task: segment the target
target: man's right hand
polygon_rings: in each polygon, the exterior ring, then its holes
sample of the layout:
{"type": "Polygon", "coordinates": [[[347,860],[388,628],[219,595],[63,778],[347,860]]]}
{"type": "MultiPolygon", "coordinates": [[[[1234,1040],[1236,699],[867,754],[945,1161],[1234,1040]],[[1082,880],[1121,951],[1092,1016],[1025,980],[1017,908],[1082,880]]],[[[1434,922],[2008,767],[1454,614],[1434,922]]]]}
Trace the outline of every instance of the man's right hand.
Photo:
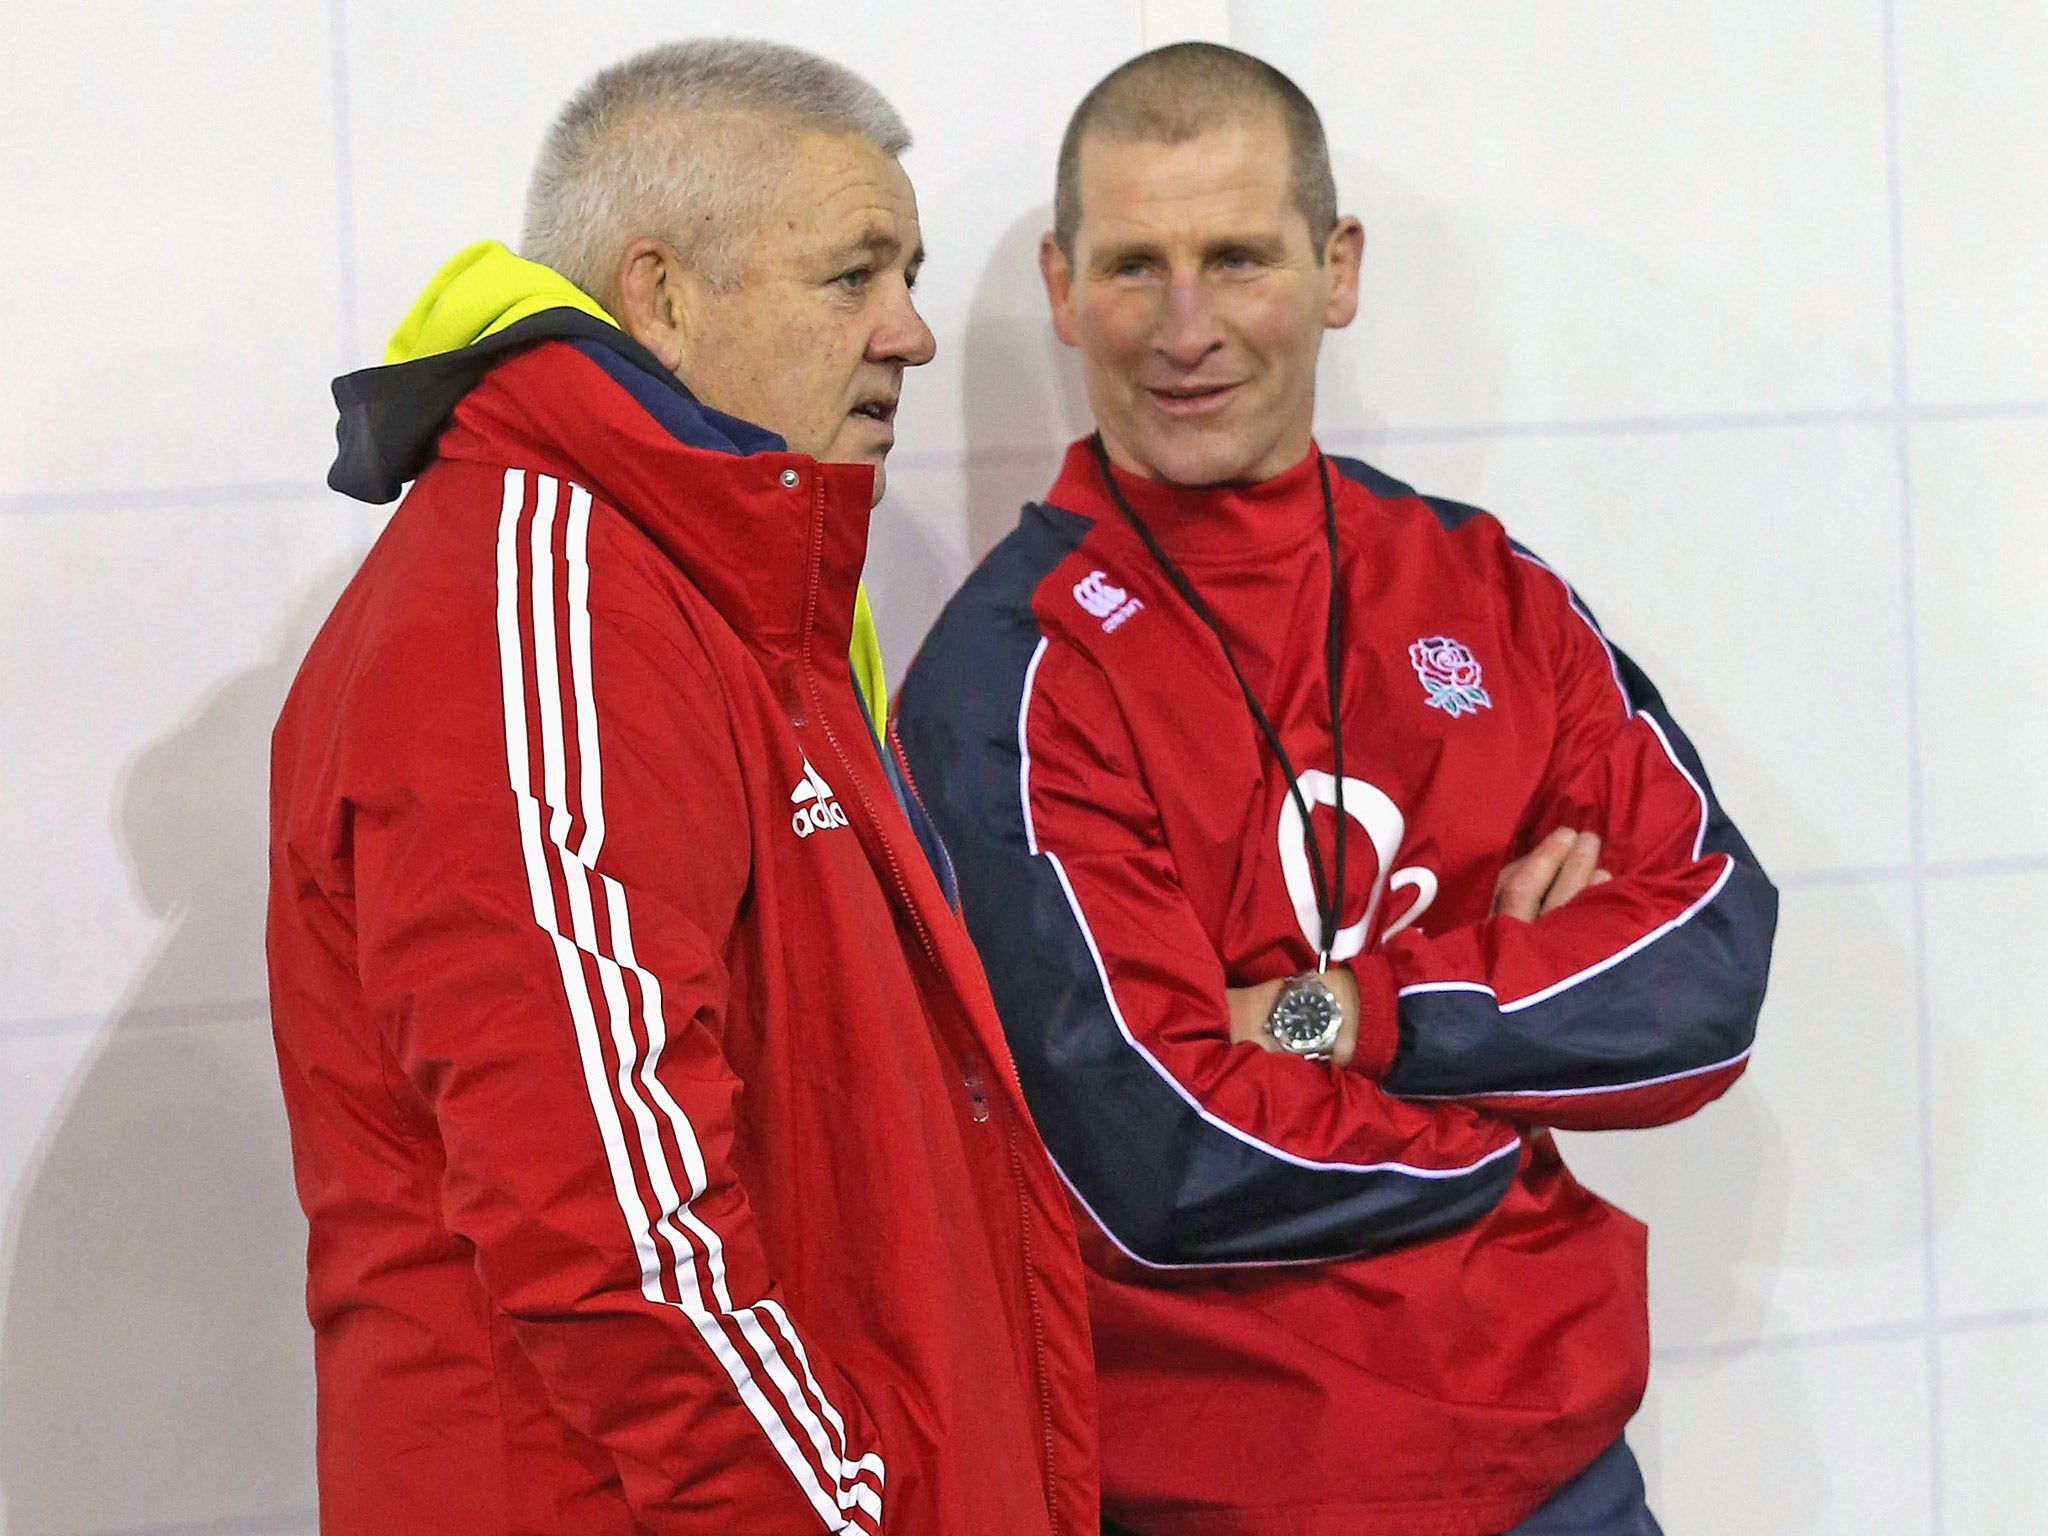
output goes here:
{"type": "MultiPolygon", "coordinates": [[[[1233,1041],[1255,1043],[1267,1051],[1284,1052],[1286,1048],[1264,1027],[1288,978],[1281,978],[1245,987],[1228,988],[1226,993],[1230,1018],[1230,1035],[1233,1041]]],[[[1331,1063],[1340,1068],[1348,1066],[1355,1052],[1360,1021],[1361,1003],[1356,979],[1348,967],[1337,965],[1322,973],[1325,982],[1338,999],[1344,1020],[1331,1051],[1331,1063]]]]}
{"type": "MultiPolygon", "coordinates": [[[[1490,915],[1508,915],[1530,923],[1565,904],[1584,889],[1607,882],[1612,876],[1597,866],[1602,843],[1598,834],[1560,827],[1524,857],[1507,864],[1498,878],[1490,915]]],[[[1231,1039],[1254,1043],[1269,1051],[1285,1050],[1264,1026],[1284,984],[1284,978],[1227,990],[1231,1039]]],[[[1355,1049],[1361,1006],[1356,981],[1348,967],[1332,966],[1324,978],[1340,998],[1345,1022],[1332,1051],[1333,1065],[1347,1066],[1355,1049]]]]}
{"type": "Polygon", "coordinates": [[[1602,845],[1598,834],[1559,827],[1526,855],[1506,865],[1499,875],[1489,916],[1506,915],[1529,923],[1559,908],[1585,889],[1607,882],[1612,876],[1597,866],[1602,845]]]}

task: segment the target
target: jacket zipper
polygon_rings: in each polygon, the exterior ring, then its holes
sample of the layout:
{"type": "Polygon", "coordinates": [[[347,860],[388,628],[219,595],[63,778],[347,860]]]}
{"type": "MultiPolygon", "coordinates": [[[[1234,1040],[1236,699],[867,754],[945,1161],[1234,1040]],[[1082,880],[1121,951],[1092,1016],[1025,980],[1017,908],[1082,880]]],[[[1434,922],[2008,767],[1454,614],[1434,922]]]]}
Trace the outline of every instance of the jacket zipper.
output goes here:
{"type": "Polygon", "coordinates": [[[861,777],[841,743],[818,688],[814,655],[816,599],[821,567],[825,492],[823,478],[813,471],[813,516],[802,618],[801,676],[812,708],[829,745],[877,835],[892,882],[904,910],[909,914],[923,949],[935,972],[944,973],[932,938],[903,877],[899,862],[861,777]]]}
{"type": "MultiPolygon", "coordinates": [[[[828,744],[876,834],[900,905],[909,916],[936,979],[946,973],[928,928],[903,875],[897,856],[864,784],[832,724],[818,687],[813,651],[815,606],[822,556],[824,489],[822,478],[814,475],[813,522],[802,623],[803,643],[801,666],[803,685],[828,744]]],[[[1031,1320],[1037,1395],[1041,1421],[1046,1505],[1051,1536],[1058,1536],[1060,1521],[1043,1319],[1035,1276],[1026,1178],[1017,1139],[1015,1116],[1006,1107],[1005,1118],[1013,1184],[1017,1196],[1023,1263],[1022,1276],[1031,1320]]]]}
{"type": "Polygon", "coordinates": [[[1006,1131],[1018,1202],[1021,1241],[1024,1251],[1024,1280],[1033,1333],[1037,1393],[1044,1451],[1045,1496],[1051,1536],[1058,1536],[1061,1525],[1055,1465],[1055,1443],[1046,1366],[1044,1325],[1035,1277],[1031,1223],[1022,1156],[1018,1146],[1015,1116],[1006,1112],[1006,1131]]]}

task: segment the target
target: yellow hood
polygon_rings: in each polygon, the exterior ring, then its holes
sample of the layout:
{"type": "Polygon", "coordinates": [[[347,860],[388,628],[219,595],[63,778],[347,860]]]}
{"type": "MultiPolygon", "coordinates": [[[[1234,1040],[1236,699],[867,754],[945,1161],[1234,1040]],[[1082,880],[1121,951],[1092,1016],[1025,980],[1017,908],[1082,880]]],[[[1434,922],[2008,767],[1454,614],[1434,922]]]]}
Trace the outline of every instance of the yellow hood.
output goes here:
{"type": "MultiPolygon", "coordinates": [[[[551,268],[518,257],[498,241],[482,241],[459,251],[433,278],[391,336],[384,353],[384,363],[394,365],[461,349],[544,310],[565,307],[577,309],[609,324],[617,323],[591,298],[551,268]]],[[[862,695],[879,740],[886,731],[887,689],[878,637],[864,584],[857,590],[849,660],[855,683],[862,695]]]]}

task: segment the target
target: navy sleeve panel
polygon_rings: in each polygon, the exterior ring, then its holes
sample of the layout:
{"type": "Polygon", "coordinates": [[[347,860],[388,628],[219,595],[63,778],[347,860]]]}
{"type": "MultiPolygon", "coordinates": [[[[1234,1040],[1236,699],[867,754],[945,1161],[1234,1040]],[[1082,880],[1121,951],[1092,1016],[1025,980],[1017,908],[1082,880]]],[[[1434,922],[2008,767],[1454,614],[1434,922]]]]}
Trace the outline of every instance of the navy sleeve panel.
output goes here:
{"type": "Polygon", "coordinates": [[[1446,531],[1453,531],[1474,516],[1482,515],[1482,509],[1443,498],[1423,495],[1407,484],[1360,460],[1329,454],[1328,460],[1344,477],[1361,485],[1378,497],[1389,500],[1416,500],[1428,507],[1446,531]]]}
{"type": "Polygon", "coordinates": [[[1136,1041],[1124,1019],[1066,866],[1036,845],[1023,796],[1022,714],[1044,641],[1030,608],[1034,587],[1077,543],[1087,524],[1053,509],[1034,507],[948,606],[906,677],[898,705],[897,732],[921,793],[956,862],[967,923],[987,969],[1023,1086],[1041,1134],[1068,1185],[1106,1234],[1133,1260],[1157,1268],[1321,1261],[1379,1251],[1472,1223],[1492,1209],[1514,1178],[1520,1145],[1509,1140],[1466,1167],[1422,1170],[1399,1163],[1322,1163],[1288,1153],[1211,1114],[1136,1041]]]}
{"type": "Polygon", "coordinates": [[[1643,1093],[1643,1100],[1676,1110],[1648,1120],[1602,1113],[1601,1124],[1641,1125],[1681,1116],[1698,1107],[1689,1094],[1647,1093],[1692,1079],[1727,1078],[1698,1084],[1711,1097],[1734,1079],[1751,1049],[1768,964],[1777,898],[1768,885],[1731,862],[1727,875],[1685,919],[1650,934],[1640,949],[1560,986],[1504,1003],[1484,984],[1428,983],[1404,988],[1399,999],[1405,1048],[1385,1081],[1388,1092],[1407,1097],[1489,1101],[1505,1097],[1564,1098],[1643,1093]]]}
{"type": "Polygon", "coordinates": [[[679,442],[705,450],[745,455],[786,451],[786,441],[778,435],[703,404],[667,374],[652,374],[632,360],[619,344],[624,337],[615,334],[602,340],[584,338],[570,343],[596,363],[679,442]]]}
{"type": "Polygon", "coordinates": [[[1554,1125],[1589,1129],[1664,1123],[1691,1113],[1730,1086],[1746,1064],[1765,990],[1776,920],[1777,893],[1714,795],[1699,757],[1640,668],[1608,643],[1579,597],[1535,557],[1517,547],[1514,553],[1558,582],[1571,608],[1597,640],[1629,720],[1649,728],[1671,773],[1684,780],[1697,816],[1690,854],[1702,888],[1692,900],[1670,899],[1670,915],[1601,959],[1536,990],[1505,1000],[1482,981],[1429,981],[1401,988],[1402,1051],[1386,1081],[1389,1091],[1415,1098],[1458,1099],[1554,1125]]]}

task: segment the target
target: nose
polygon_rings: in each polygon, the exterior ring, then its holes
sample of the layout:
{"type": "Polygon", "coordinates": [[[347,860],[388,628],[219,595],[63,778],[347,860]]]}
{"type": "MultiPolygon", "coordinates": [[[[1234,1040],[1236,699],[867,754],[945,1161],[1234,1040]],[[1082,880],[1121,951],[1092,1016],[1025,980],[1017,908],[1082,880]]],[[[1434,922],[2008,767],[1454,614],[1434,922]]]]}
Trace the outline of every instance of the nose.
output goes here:
{"type": "Polygon", "coordinates": [[[936,339],[919,312],[907,287],[899,287],[871,339],[869,352],[871,361],[896,363],[906,366],[918,366],[930,362],[936,353],[936,339]]]}
{"type": "Polygon", "coordinates": [[[1213,299],[1208,287],[1198,274],[1175,274],[1167,283],[1160,312],[1155,346],[1175,365],[1190,368],[1200,363],[1221,341],[1213,299]]]}

